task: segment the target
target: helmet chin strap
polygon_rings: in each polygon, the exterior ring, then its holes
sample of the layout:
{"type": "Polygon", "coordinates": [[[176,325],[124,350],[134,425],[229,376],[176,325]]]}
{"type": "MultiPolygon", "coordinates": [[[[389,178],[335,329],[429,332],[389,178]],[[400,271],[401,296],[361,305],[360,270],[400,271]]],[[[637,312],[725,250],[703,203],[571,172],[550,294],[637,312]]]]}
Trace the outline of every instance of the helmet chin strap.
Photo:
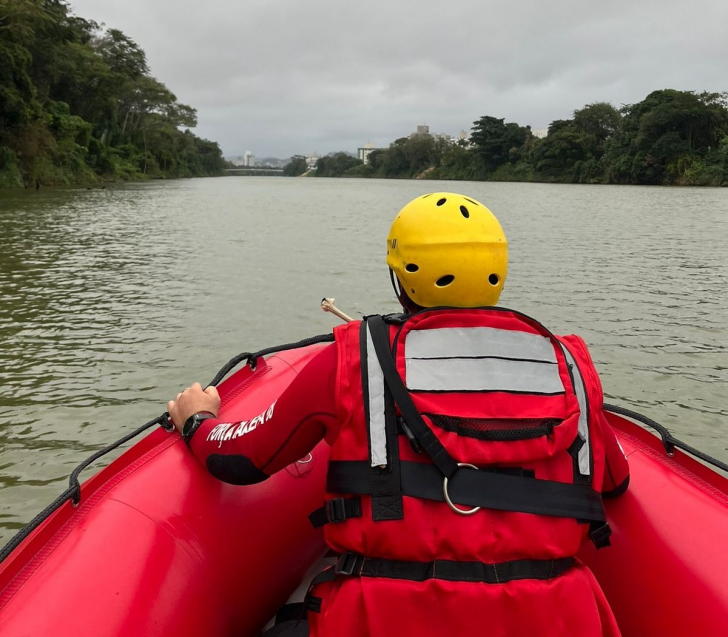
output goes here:
{"type": "Polygon", "coordinates": [[[423,309],[425,309],[413,302],[411,298],[409,297],[391,268],[389,268],[390,278],[395,294],[403,308],[408,313],[413,314],[423,309]]]}

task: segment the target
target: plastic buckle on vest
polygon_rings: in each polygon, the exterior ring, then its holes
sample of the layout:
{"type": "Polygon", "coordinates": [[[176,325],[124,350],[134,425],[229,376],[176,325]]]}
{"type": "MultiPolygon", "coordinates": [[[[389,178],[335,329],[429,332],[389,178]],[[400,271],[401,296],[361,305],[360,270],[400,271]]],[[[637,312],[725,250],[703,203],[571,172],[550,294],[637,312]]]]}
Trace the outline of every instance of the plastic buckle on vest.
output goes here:
{"type": "Polygon", "coordinates": [[[394,314],[383,315],[382,317],[384,321],[388,324],[398,325],[403,323],[407,321],[412,315],[405,313],[392,313],[394,314]]]}
{"type": "Polygon", "coordinates": [[[412,430],[404,419],[400,415],[397,420],[399,426],[407,438],[414,452],[420,455],[422,451],[422,447],[415,437],[412,430]]]}
{"type": "Polygon", "coordinates": [[[335,569],[335,573],[338,575],[342,575],[349,576],[353,575],[356,566],[358,555],[353,553],[343,553],[338,559],[335,569]]]}
{"type": "Polygon", "coordinates": [[[340,523],[346,521],[347,517],[343,498],[335,498],[327,501],[325,507],[326,517],[329,523],[340,523]]]}
{"type": "Polygon", "coordinates": [[[605,522],[599,525],[593,524],[590,529],[589,536],[594,545],[598,549],[610,546],[610,538],[612,531],[608,523],[605,522]]]}
{"type": "MultiPolygon", "coordinates": [[[[321,613],[322,602],[322,598],[316,597],[311,595],[307,595],[304,602],[305,610],[311,611],[317,613],[321,613]]],[[[304,617],[300,617],[299,621],[304,617]]]]}

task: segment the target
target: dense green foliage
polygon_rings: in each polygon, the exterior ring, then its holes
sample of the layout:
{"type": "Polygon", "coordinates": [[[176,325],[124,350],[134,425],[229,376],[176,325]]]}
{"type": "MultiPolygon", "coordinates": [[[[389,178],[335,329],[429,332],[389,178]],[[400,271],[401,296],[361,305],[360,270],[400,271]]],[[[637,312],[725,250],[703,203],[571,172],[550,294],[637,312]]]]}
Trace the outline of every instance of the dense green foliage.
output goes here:
{"type": "Polygon", "coordinates": [[[348,173],[349,170],[361,166],[363,162],[360,160],[344,152],[340,152],[330,154],[319,159],[316,164],[315,177],[340,177],[348,173]]]}
{"type": "Polygon", "coordinates": [[[535,138],[530,128],[485,115],[475,122],[468,141],[448,143],[428,135],[416,135],[395,140],[388,149],[371,151],[367,166],[342,153],[319,159],[316,174],[326,176],[355,176],[397,178],[415,178],[583,183],[707,185],[713,186],[728,185],[728,94],[690,92],[667,89],[653,92],[640,102],[617,109],[607,103],[590,104],[574,112],[572,119],[552,121],[545,138],[535,138]],[[359,164],[343,169],[342,155],[359,164]]]}
{"type": "Polygon", "coordinates": [[[283,171],[283,176],[300,176],[308,171],[308,166],[305,157],[301,155],[294,155],[289,162],[289,163],[284,166],[283,171]]]}
{"type": "Polygon", "coordinates": [[[150,74],[144,50],[120,31],[113,29],[102,31],[97,24],[73,15],[65,0],[0,0],[0,187],[26,187],[96,181],[100,179],[198,176],[220,174],[226,163],[217,144],[197,137],[188,130],[196,125],[196,110],[178,102],[174,94],[150,74]]]}

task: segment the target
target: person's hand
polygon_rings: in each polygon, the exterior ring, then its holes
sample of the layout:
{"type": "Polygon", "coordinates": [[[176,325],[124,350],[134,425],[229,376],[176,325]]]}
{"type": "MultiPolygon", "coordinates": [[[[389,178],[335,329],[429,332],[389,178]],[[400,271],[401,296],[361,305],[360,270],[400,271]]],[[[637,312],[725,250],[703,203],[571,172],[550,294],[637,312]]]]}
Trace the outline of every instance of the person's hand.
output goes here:
{"type": "Polygon", "coordinates": [[[175,400],[169,401],[167,405],[168,412],[175,427],[180,433],[185,422],[192,415],[199,412],[208,412],[217,415],[221,400],[216,387],[212,386],[207,387],[204,391],[199,383],[194,383],[192,386],[177,394],[175,400]]]}

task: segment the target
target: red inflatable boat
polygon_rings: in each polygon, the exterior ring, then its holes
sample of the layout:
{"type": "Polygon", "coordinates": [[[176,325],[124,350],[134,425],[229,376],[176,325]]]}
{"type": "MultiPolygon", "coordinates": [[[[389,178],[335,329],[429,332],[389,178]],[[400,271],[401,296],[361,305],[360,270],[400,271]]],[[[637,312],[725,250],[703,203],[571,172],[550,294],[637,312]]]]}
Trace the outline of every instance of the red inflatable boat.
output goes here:
{"type": "MultiPolygon", "coordinates": [[[[322,504],[327,455],[324,445],[262,484],[240,488],[216,481],[200,466],[177,435],[158,428],[83,485],[79,505],[67,502],[48,515],[0,564],[0,635],[7,637],[52,635],[62,637],[175,636],[257,636],[325,551],[321,530],[313,531],[306,515],[322,504]]],[[[629,458],[632,478],[628,493],[606,504],[613,530],[612,547],[597,552],[586,546],[581,557],[594,570],[614,610],[625,637],[728,636],[728,479],[679,450],[669,457],[661,439],[619,415],[608,416],[629,458]]],[[[219,386],[225,419],[245,418],[266,408],[318,349],[320,344],[259,359],[254,371],[247,365],[219,386]]]]}

